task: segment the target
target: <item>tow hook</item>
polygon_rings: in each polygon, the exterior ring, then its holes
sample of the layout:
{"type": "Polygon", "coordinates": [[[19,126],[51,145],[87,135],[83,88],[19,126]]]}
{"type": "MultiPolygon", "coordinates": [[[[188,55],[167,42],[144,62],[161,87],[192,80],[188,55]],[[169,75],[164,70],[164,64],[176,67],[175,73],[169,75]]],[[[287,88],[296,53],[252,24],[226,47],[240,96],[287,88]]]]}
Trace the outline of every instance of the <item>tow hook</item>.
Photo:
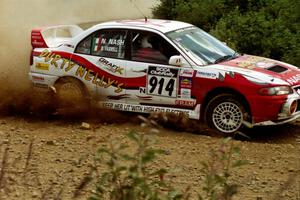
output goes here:
{"type": "Polygon", "coordinates": [[[244,120],[242,123],[242,124],[248,128],[253,128],[253,124],[249,122],[244,120]]]}
{"type": "MultiPolygon", "coordinates": [[[[250,121],[243,120],[242,124],[248,128],[253,128],[253,123],[249,122],[250,121]]],[[[243,115],[244,119],[250,119],[250,117],[248,113],[246,113],[248,112],[244,113],[244,117],[243,115]]]]}

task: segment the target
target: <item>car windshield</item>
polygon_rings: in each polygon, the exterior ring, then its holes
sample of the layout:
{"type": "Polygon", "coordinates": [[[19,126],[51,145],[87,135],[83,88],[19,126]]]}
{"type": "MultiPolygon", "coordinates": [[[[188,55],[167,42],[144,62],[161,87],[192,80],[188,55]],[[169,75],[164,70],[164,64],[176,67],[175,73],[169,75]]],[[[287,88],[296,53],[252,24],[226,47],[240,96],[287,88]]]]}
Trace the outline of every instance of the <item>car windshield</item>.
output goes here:
{"type": "Polygon", "coordinates": [[[167,36],[179,46],[191,57],[200,65],[203,65],[216,63],[234,58],[238,55],[236,52],[215,38],[199,28],[193,26],[188,28],[181,29],[168,33],[167,36]]]}

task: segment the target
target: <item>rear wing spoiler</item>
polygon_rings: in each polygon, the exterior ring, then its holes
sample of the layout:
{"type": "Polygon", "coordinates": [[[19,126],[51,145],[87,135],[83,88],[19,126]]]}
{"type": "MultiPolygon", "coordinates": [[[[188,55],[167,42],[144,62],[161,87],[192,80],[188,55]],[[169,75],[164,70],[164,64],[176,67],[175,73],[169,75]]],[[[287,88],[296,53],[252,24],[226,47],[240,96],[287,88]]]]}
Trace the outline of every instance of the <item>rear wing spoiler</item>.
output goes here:
{"type": "Polygon", "coordinates": [[[68,41],[80,33],[83,32],[83,29],[76,25],[57,25],[59,26],[55,26],[40,28],[36,28],[31,31],[31,44],[33,48],[39,48],[56,47],[68,41]]]}

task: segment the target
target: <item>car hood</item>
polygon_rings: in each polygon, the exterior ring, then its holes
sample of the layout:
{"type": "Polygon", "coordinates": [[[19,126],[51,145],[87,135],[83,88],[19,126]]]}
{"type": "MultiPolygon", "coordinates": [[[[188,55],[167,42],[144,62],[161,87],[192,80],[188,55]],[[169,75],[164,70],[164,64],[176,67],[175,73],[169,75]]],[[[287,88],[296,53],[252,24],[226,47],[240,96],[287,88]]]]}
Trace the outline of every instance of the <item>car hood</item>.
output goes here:
{"type": "Polygon", "coordinates": [[[292,65],[278,61],[262,57],[255,56],[249,55],[242,55],[232,60],[219,63],[221,65],[226,69],[228,67],[230,71],[234,70],[234,72],[243,74],[258,80],[263,79],[265,80],[260,80],[269,82],[265,79],[274,79],[271,82],[275,83],[276,82],[279,84],[283,84],[283,81],[287,83],[292,86],[300,85],[300,69],[292,65]],[[278,80],[276,81],[274,82],[274,80],[278,80]]]}

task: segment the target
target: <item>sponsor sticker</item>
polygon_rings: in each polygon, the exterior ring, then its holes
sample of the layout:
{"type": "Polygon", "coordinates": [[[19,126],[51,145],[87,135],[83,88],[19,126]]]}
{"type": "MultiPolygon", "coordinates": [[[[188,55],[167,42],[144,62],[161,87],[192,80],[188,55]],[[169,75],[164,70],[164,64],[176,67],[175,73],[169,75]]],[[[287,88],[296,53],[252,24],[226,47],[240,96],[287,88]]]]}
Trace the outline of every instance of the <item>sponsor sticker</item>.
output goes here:
{"type": "Polygon", "coordinates": [[[106,69],[114,73],[118,73],[122,75],[123,73],[124,68],[123,70],[123,68],[116,65],[110,62],[104,58],[100,58],[99,61],[102,62],[100,63],[104,65],[106,69]]]}
{"type": "Polygon", "coordinates": [[[193,74],[194,70],[192,69],[181,69],[180,72],[180,76],[189,77],[193,77],[193,74]]]}
{"type": "Polygon", "coordinates": [[[216,72],[204,71],[197,71],[197,75],[195,76],[202,78],[212,79],[216,79],[218,78],[218,74],[216,72]]]}
{"type": "Polygon", "coordinates": [[[43,83],[33,83],[34,88],[35,87],[44,88],[48,88],[48,85],[43,83]]]}
{"type": "Polygon", "coordinates": [[[191,98],[191,89],[187,89],[183,88],[181,89],[180,90],[180,94],[181,98],[191,98]]]}
{"type": "Polygon", "coordinates": [[[192,78],[190,77],[180,77],[180,87],[183,88],[187,88],[191,89],[192,87],[192,78]]]}
{"type": "Polygon", "coordinates": [[[144,94],[146,94],[146,88],[144,87],[139,87],[139,93],[144,94]]]}
{"type": "Polygon", "coordinates": [[[48,72],[49,68],[49,64],[45,63],[41,63],[40,62],[36,63],[35,67],[40,70],[47,70],[48,72]]]}
{"type": "Polygon", "coordinates": [[[178,69],[165,67],[155,66],[149,66],[148,71],[148,75],[152,75],[168,77],[177,77],[178,75],[178,69]]]}
{"type": "Polygon", "coordinates": [[[179,100],[181,99],[175,101],[176,106],[177,105],[182,106],[193,107],[195,105],[196,101],[197,100],[179,100]]]}
{"type": "Polygon", "coordinates": [[[38,76],[32,76],[32,80],[42,82],[44,82],[44,77],[38,76]]]}

